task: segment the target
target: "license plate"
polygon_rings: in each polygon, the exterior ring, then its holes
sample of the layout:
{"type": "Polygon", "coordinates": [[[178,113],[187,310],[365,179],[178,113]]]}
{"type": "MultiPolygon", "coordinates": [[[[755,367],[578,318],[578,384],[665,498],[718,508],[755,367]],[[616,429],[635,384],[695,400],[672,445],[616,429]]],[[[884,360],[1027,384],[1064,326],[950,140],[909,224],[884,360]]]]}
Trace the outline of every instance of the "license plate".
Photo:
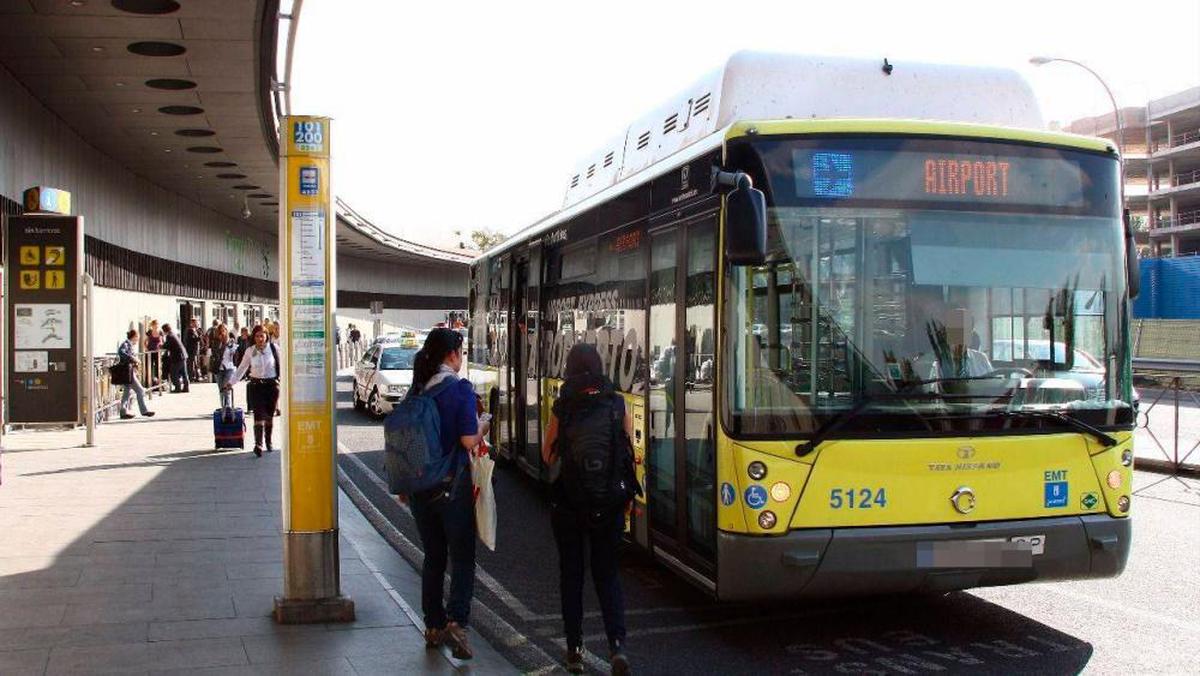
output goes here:
{"type": "Polygon", "coordinates": [[[958,540],[927,542],[918,543],[917,554],[917,564],[919,568],[1027,568],[1032,566],[1032,557],[1044,551],[1044,536],[1017,536],[1007,539],[958,540]]]}
{"type": "Polygon", "coordinates": [[[1046,535],[1028,535],[1026,536],[1014,536],[1009,539],[1010,542],[1024,542],[1029,544],[1031,549],[1031,554],[1034,556],[1043,555],[1046,539],[1046,535]]]}

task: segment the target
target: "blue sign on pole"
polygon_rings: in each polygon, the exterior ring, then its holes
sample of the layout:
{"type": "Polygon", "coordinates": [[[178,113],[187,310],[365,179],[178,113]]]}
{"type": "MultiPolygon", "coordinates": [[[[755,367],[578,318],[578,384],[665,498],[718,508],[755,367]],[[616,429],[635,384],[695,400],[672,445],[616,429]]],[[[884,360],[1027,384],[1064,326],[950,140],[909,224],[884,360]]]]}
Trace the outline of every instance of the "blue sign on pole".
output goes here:
{"type": "Polygon", "coordinates": [[[300,168],[300,174],[299,178],[300,182],[299,189],[300,194],[306,196],[315,196],[319,194],[319,169],[316,167],[307,166],[300,168]]]}

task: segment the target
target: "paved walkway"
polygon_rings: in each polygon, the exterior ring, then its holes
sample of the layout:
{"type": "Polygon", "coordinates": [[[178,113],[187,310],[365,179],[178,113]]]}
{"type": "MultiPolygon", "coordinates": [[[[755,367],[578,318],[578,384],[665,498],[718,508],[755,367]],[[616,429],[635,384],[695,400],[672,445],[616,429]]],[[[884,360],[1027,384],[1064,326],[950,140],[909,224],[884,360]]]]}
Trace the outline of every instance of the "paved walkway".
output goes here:
{"type": "Polygon", "coordinates": [[[0,674],[129,673],[279,674],[390,674],[513,673],[514,669],[477,635],[472,638],[477,658],[464,664],[443,651],[425,651],[419,615],[419,577],[339,491],[342,588],[356,602],[357,622],[346,625],[280,626],[270,618],[273,597],[281,592],[280,453],[257,459],[249,452],[211,450],[211,411],[218,402],[214,385],[198,384],[189,393],[153,399],[158,416],[103,424],[97,431],[97,448],[83,448],[84,431],[20,431],[5,436],[0,461],[0,674]]]}

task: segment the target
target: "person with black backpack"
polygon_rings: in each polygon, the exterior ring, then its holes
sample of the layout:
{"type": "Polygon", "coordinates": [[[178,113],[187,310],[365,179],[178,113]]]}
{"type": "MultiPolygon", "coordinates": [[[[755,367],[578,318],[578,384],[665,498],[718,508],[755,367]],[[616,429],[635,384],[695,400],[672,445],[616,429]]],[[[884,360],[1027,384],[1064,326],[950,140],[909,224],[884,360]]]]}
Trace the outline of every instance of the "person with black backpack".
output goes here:
{"type": "Polygon", "coordinates": [[[433,329],[414,358],[413,387],[385,424],[386,454],[405,466],[394,465],[389,471],[401,484],[421,487],[406,495],[403,489],[396,491],[400,502],[409,501],[424,550],[422,573],[422,608],[426,628],[425,636],[427,649],[450,645],[454,658],[472,659],[466,632],[474,586],[476,526],[469,452],[479,445],[488,432],[488,422],[477,419],[477,399],[470,381],[456,376],[463,366],[462,335],[449,329],[433,329]],[[412,411],[418,412],[424,407],[430,415],[414,429],[403,420],[421,420],[422,416],[406,417],[412,411]],[[443,604],[444,581],[448,560],[451,578],[448,602],[443,604]],[[422,447],[419,458],[397,456],[409,454],[417,447],[422,447]],[[437,440],[425,440],[426,432],[437,429],[437,440]],[[429,405],[425,398],[432,399],[437,415],[429,405]],[[433,442],[434,448],[423,448],[433,442]]]}
{"type": "Polygon", "coordinates": [[[633,468],[631,417],[626,415],[624,402],[606,376],[596,347],[580,342],[572,347],[566,359],[565,379],[553,408],[543,447],[543,459],[558,475],[551,490],[551,523],[559,555],[561,605],[567,644],[566,669],[572,673],[583,673],[582,636],[585,549],[590,549],[593,581],[601,608],[609,646],[611,674],[630,674],[629,661],[623,650],[626,636],[623,600],[618,573],[618,554],[625,527],[625,512],[634,496],[641,493],[633,468]]]}

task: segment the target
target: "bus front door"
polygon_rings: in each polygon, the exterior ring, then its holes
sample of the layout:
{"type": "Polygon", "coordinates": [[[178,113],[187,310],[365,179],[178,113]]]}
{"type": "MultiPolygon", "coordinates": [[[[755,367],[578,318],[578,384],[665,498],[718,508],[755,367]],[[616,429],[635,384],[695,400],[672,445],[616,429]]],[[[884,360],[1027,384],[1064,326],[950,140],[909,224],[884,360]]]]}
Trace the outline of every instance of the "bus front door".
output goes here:
{"type": "Polygon", "coordinates": [[[530,263],[527,254],[513,259],[511,267],[512,277],[509,311],[507,380],[509,409],[507,418],[510,442],[509,453],[516,462],[535,477],[540,474],[540,461],[535,455],[531,460],[529,449],[529,436],[526,393],[528,388],[527,374],[529,353],[527,347],[530,274],[530,263]]]}
{"type": "Polygon", "coordinates": [[[647,395],[648,425],[647,486],[652,548],[656,556],[711,588],[715,558],[716,501],[713,393],[715,368],[716,216],[707,214],[651,233],[649,335],[650,385],[647,395]]]}

